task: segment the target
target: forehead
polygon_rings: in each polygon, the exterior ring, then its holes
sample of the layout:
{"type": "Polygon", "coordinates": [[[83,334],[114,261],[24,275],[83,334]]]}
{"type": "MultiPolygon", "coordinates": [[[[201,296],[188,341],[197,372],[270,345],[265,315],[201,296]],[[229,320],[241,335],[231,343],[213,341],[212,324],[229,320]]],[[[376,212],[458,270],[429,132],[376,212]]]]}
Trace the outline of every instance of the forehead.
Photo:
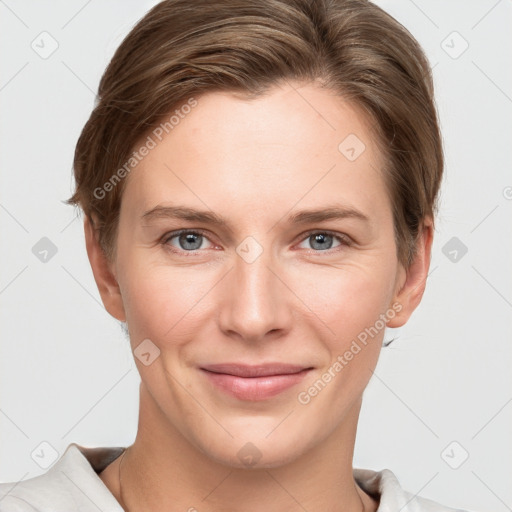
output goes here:
{"type": "Polygon", "coordinates": [[[322,201],[332,203],[339,200],[349,206],[371,209],[385,203],[387,196],[381,170],[382,158],[368,118],[358,109],[330,91],[315,85],[288,84],[274,87],[261,96],[249,99],[229,93],[212,92],[196,98],[197,105],[183,113],[157,137],[152,133],[155,145],[130,174],[123,198],[145,209],[159,203],[178,198],[189,200],[196,205],[216,209],[239,208],[239,212],[264,213],[262,206],[282,205],[290,208],[299,200],[302,207],[315,206],[322,201]]]}

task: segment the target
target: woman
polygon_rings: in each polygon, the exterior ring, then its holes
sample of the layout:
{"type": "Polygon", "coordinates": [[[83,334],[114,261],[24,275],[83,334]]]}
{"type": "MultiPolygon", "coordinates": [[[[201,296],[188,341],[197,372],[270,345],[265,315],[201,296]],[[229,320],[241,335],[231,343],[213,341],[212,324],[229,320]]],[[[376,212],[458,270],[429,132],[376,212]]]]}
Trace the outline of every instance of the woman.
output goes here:
{"type": "Polygon", "coordinates": [[[447,511],[451,509],[405,492],[391,471],[353,470],[352,459],[362,395],[377,363],[385,328],[403,326],[420,302],[428,275],[437,197],[443,169],[443,157],[429,65],[419,45],[403,27],[375,5],[358,0],[317,0],[207,1],[167,0],[154,7],[133,29],[116,52],[100,83],[98,102],[77,143],[74,166],[77,189],[70,202],[84,209],[87,253],[106,310],[126,326],[141,379],[139,426],[135,442],[127,448],[84,448],[73,443],[47,474],[12,485],[2,484],[0,510],[248,511],[329,510],[357,511],[447,511]]]}

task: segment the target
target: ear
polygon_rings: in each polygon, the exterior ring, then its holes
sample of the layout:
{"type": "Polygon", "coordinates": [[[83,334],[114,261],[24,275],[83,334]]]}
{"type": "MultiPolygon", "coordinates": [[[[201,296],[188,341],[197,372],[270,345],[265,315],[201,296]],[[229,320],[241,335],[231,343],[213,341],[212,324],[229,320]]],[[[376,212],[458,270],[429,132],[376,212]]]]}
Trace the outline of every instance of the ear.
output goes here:
{"type": "Polygon", "coordinates": [[[124,307],[120,290],[115,274],[115,268],[113,263],[109,262],[104,252],[99,243],[98,234],[91,221],[86,214],[84,224],[84,229],[87,252],[93,273],[102,301],[106,309],[113,317],[122,322],[126,321],[124,307]]]}
{"type": "Polygon", "coordinates": [[[422,298],[425,289],[431,258],[431,252],[433,237],[433,226],[431,218],[428,218],[424,220],[417,239],[415,256],[408,268],[401,267],[398,274],[396,289],[392,304],[396,305],[392,307],[397,313],[394,317],[388,321],[387,326],[393,328],[401,327],[407,322],[413,312],[419,304],[422,298]],[[402,308],[397,308],[398,304],[402,308]]]}

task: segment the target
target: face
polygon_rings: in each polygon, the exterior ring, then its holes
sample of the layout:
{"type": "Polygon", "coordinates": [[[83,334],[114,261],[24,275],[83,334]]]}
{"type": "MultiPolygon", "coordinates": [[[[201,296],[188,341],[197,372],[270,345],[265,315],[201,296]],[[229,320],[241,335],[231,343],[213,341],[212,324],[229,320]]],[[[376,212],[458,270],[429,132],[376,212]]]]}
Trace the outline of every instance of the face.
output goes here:
{"type": "MultiPolygon", "coordinates": [[[[357,407],[378,359],[385,327],[403,324],[422,295],[416,291],[428,264],[424,260],[412,278],[397,261],[391,204],[382,172],[383,160],[368,124],[357,109],[318,85],[277,86],[258,99],[245,100],[230,94],[212,93],[197,98],[197,105],[158,143],[130,174],[122,198],[115,260],[109,267],[116,284],[107,294],[98,282],[106,307],[116,317],[127,322],[133,351],[144,346],[147,365],[135,358],[144,387],[163,413],[164,421],[210,458],[241,467],[240,449],[251,450],[267,467],[287,462],[313,448],[340,429],[357,407]]],[[[97,281],[101,280],[97,266],[91,258],[97,281]]]]}

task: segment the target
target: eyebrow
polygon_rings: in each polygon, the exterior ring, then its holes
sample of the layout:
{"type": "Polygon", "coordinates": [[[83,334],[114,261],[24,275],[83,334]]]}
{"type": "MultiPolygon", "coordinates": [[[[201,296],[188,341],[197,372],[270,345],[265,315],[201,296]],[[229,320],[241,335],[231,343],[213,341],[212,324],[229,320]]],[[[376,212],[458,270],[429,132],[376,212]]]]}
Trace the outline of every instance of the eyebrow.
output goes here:
{"type": "MultiPolygon", "coordinates": [[[[141,220],[150,222],[159,219],[177,219],[185,221],[202,223],[223,228],[230,232],[233,231],[228,221],[212,211],[204,210],[199,210],[184,206],[174,206],[159,205],[147,211],[141,216],[141,220]]],[[[336,220],[348,218],[353,218],[367,223],[371,221],[368,216],[362,212],[352,207],[335,205],[317,209],[303,210],[289,215],[284,221],[290,224],[297,225],[316,223],[331,220],[336,220]]]]}

